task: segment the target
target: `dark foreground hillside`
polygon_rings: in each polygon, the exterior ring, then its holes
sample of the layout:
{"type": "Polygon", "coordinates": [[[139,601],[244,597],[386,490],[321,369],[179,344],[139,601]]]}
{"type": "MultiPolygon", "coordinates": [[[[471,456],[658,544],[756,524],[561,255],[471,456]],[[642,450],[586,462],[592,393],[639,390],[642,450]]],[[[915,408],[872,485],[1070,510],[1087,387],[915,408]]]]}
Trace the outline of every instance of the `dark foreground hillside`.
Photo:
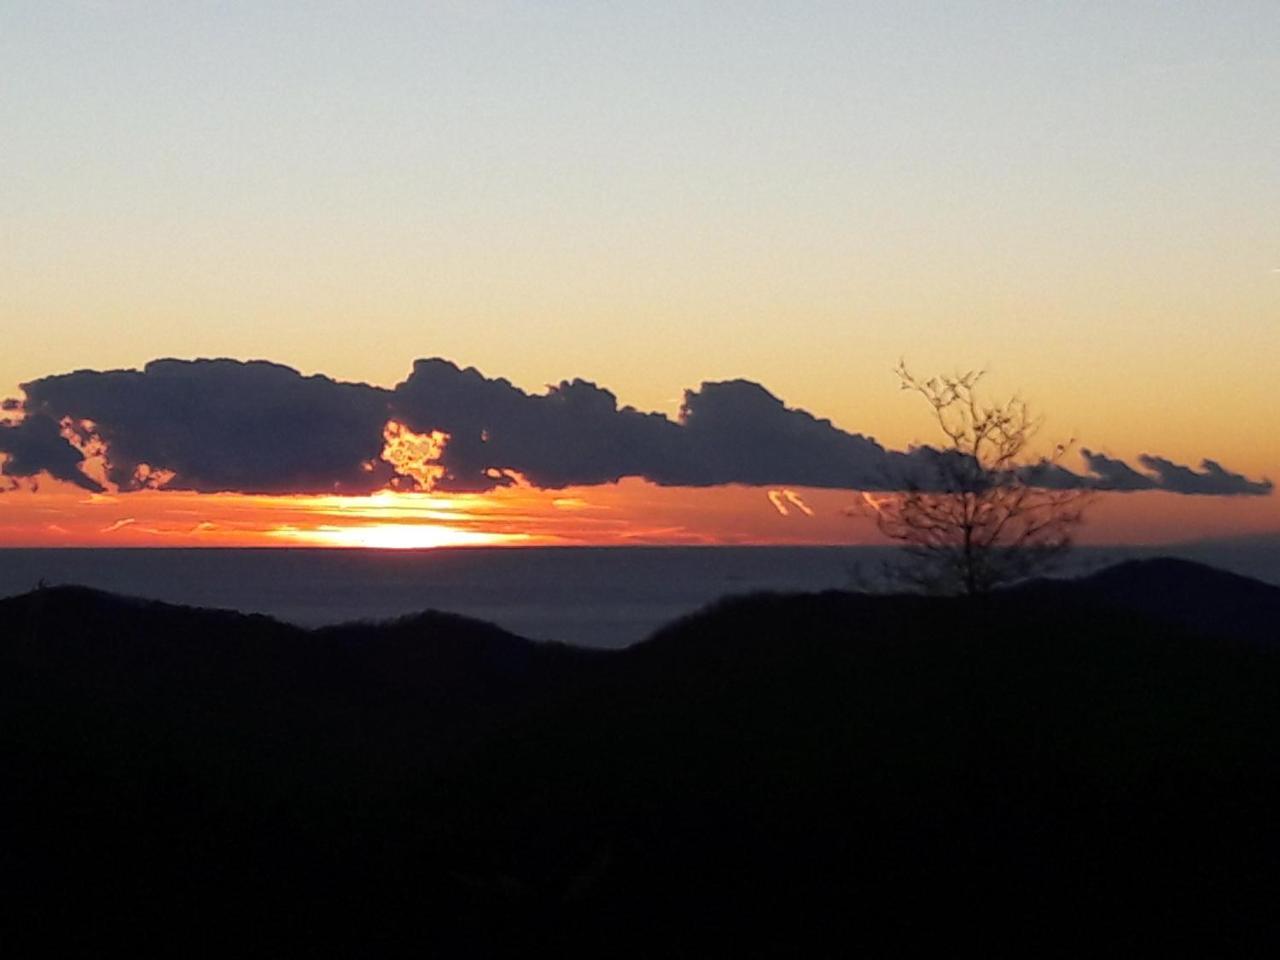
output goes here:
{"type": "Polygon", "coordinates": [[[0,947],[27,941],[98,951],[116,941],[143,953],[283,952],[318,947],[365,953],[453,946],[477,956],[551,948],[652,956],[784,953],[839,956],[856,946],[1039,953],[1208,949],[1217,954],[1247,952],[1279,939],[1274,904],[1280,888],[1280,589],[1179,562],[1128,564],[1074,584],[1041,584],[977,601],[851,595],[757,596],[727,601],[622,652],[604,653],[527,642],[488,625],[443,615],[308,632],[263,618],[145,603],[67,587],[0,601],[0,865],[8,890],[0,905],[0,947]]]}

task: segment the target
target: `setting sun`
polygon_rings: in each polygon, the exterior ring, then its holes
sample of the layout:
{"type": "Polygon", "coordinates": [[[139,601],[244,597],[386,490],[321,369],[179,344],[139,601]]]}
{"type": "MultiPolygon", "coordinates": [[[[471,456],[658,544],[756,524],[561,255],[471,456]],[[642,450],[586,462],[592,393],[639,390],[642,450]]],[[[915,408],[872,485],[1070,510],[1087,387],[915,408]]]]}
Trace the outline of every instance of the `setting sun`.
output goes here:
{"type": "Polygon", "coordinates": [[[489,533],[426,523],[382,523],[344,527],[326,524],[306,529],[284,526],[266,531],[266,536],[298,545],[388,549],[416,549],[459,546],[498,545],[526,542],[531,539],[528,535],[515,533],[489,533]]]}

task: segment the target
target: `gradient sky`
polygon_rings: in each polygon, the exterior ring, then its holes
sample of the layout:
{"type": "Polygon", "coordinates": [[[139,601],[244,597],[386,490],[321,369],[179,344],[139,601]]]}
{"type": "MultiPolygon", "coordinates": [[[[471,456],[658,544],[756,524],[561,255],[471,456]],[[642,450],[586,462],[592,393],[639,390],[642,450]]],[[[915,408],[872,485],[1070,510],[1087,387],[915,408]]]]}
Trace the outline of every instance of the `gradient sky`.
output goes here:
{"type": "MultiPolygon", "coordinates": [[[[903,355],[920,371],[987,366],[993,391],[1020,389],[1048,416],[1048,430],[1122,457],[1150,451],[1193,463],[1208,455],[1248,474],[1280,478],[1280,416],[1274,407],[1280,340],[1280,3],[1267,2],[883,3],[167,3],[0,1],[0,323],[0,394],[24,380],[79,368],[135,367],[156,356],[263,357],[345,379],[394,385],[413,356],[443,355],[531,389],[572,376],[597,380],[637,407],[674,413],[683,389],[712,378],[750,377],[794,404],[893,445],[931,438],[926,411],[897,393],[891,366],[903,355]]],[[[1273,496],[1264,503],[1197,503],[1207,529],[1280,528],[1273,496]]]]}

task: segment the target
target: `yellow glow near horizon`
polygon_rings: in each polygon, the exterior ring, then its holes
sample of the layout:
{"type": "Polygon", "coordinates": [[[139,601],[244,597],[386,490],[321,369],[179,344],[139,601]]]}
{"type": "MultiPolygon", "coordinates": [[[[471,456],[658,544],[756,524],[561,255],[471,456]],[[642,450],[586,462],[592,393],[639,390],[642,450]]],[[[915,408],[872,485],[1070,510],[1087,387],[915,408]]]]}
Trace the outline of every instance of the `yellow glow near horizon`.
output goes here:
{"type": "Polygon", "coordinates": [[[424,549],[455,546],[510,545],[547,540],[519,530],[484,528],[504,521],[503,511],[493,498],[479,494],[445,494],[385,491],[362,497],[342,496],[289,497],[263,498],[278,508],[290,508],[326,521],[321,523],[289,522],[264,530],[265,538],[313,546],[383,549],[424,549]]]}
{"type": "Polygon", "coordinates": [[[404,550],[462,546],[507,545],[531,540],[530,535],[515,533],[494,533],[453,528],[446,525],[425,524],[379,523],[344,527],[327,523],[313,528],[284,526],[265,531],[265,537],[311,546],[404,550]]]}

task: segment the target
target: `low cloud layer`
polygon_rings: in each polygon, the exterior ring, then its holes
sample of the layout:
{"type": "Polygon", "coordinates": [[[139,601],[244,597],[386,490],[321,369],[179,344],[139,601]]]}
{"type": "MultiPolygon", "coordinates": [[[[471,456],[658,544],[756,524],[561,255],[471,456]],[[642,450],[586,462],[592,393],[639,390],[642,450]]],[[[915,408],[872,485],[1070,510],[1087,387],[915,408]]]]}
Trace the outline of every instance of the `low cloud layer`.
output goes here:
{"type": "MultiPolygon", "coordinates": [[[[361,494],[388,488],[478,491],[517,482],[553,489],[640,477],[664,486],[747,485],[882,490],[933,454],[932,450],[890,451],[868,436],[844,431],[804,410],[790,408],[761,385],[745,380],[709,382],[686,392],[678,419],[621,406],[613,393],[585,380],[564,381],[536,395],[442,359],[417,360],[408,378],[392,389],[307,375],[279,364],[225,360],[155,360],[140,371],[80,371],[26,382],[22,401],[5,407],[18,421],[0,425],[0,473],[11,486],[47,475],[91,490],[160,487],[206,492],[361,494]]],[[[1249,479],[1206,459],[1198,470],[1151,454],[1139,457],[1139,468],[1086,449],[1084,474],[1053,466],[1036,481],[1048,486],[1124,491],[1157,490],[1196,495],[1262,495],[1272,491],[1270,481],[1249,479]]]]}

